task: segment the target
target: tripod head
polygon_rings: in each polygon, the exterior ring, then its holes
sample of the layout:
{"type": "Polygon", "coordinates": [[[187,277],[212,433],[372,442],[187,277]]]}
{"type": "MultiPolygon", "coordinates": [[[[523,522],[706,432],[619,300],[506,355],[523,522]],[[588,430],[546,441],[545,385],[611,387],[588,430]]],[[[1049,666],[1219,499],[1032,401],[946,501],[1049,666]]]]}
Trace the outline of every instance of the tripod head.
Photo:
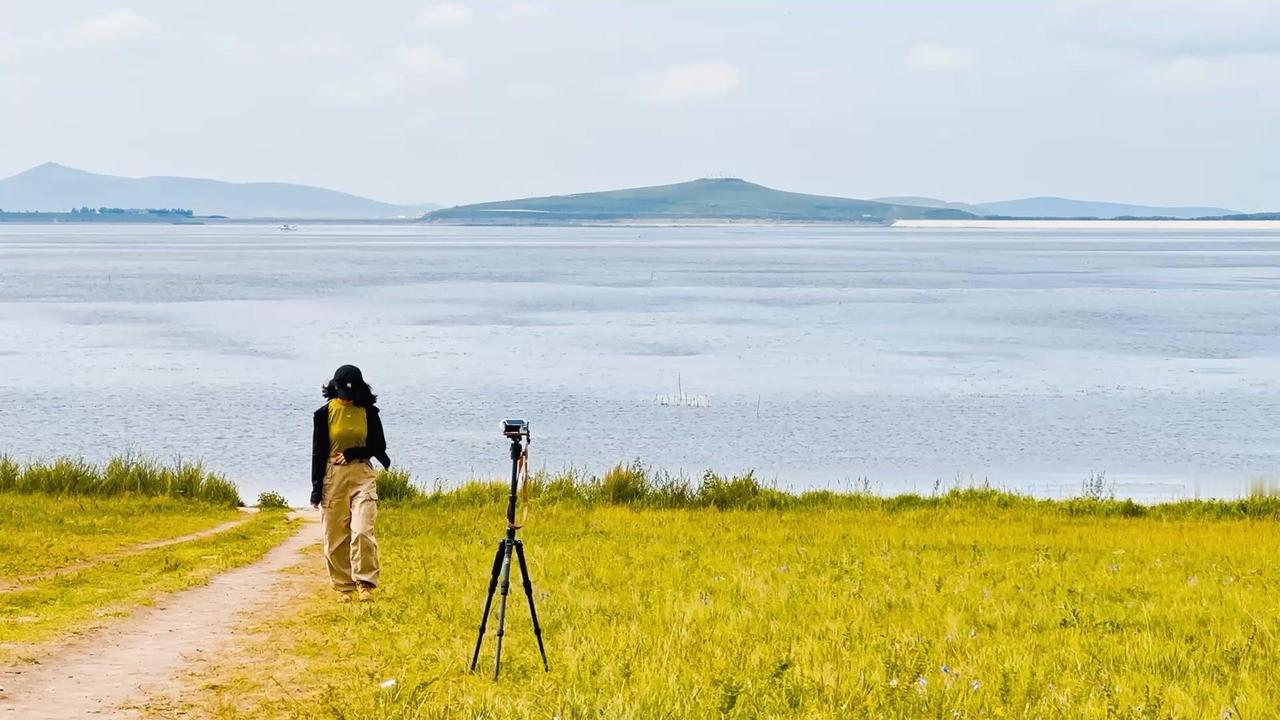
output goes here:
{"type": "Polygon", "coordinates": [[[504,419],[502,422],[502,429],[503,435],[509,438],[514,442],[518,441],[522,438],[528,439],[530,435],[529,425],[527,421],[523,419],[504,419]]]}

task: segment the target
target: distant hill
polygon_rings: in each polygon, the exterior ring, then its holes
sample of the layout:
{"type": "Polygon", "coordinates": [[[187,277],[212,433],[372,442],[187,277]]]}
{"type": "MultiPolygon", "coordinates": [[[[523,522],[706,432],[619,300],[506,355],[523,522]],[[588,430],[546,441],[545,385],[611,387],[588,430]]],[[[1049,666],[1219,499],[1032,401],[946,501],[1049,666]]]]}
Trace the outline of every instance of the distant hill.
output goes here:
{"type": "Polygon", "coordinates": [[[1185,219],[1236,215],[1238,211],[1212,207],[1171,207],[1149,206],[1104,202],[1083,201],[1054,197],[1036,197],[976,204],[953,202],[933,198],[912,196],[876,197],[875,201],[925,207],[958,209],[980,216],[999,216],[1042,219],[1051,218],[1098,218],[1102,219],[1124,217],[1163,217],[1185,219]]]}
{"type": "Polygon", "coordinates": [[[931,208],[954,209],[980,216],[991,214],[988,210],[980,206],[958,202],[952,202],[933,198],[916,196],[873,197],[873,201],[886,203],[931,208]]]}
{"type": "Polygon", "coordinates": [[[81,206],[135,208],[175,207],[192,209],[197,215],[223,215],[236,218],[309,218],[322,219],[345,218],[357,219],[415,217],[437,205],[402,206],[384,203],[349,194],[317,187],[282,183],[232,183],[213,180],[176,177],[129,178],[96,174],[51,163],[46,163],[0,181],[0,209],[11,211],[65,212],[81,206]]]}
{"type": "Polygon", "coordinates": [[[982,203],[979,207],[988,211],[988,215],[1019,217],[1052,218],[1071,218],[1088,217],[1105,218],[1128,217],[1155,217],[1188,218],[1235,215],[1239,211],[1212,207],[1171,207],[1149,206],[1104,202],[1084,201],[1053,197],[1033,197],[1023,199],[982,203]]]}
{"type": "Polygon", "coordinates": [[[974,215],[953,209],[924,208],[897,204],[780,191],[738,179],[703,179],[667,185],[473,204],[442,209],[428,213],[423,219],[429,222],[448,222],[472,224],[553,224],[587,222],[651,221],[763,221],[794,222],[857,222],[882,223],[897,219],[966,219],[974,215]]]}

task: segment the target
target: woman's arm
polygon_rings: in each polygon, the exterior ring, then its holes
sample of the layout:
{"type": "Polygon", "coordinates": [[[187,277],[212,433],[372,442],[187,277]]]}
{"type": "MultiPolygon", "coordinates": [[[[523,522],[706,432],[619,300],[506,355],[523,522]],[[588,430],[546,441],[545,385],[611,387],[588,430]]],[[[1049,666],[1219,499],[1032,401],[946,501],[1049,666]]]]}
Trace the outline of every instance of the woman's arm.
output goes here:
{"type": "Polygon", "coordinates": [[[323,482],[327,466],[329,445],[327,406],[316,412],[313,418],[313,444],[311,468],[311,479],[312,483],[311,504],[316,506],[322,502],[323,494],[323,482]]]}

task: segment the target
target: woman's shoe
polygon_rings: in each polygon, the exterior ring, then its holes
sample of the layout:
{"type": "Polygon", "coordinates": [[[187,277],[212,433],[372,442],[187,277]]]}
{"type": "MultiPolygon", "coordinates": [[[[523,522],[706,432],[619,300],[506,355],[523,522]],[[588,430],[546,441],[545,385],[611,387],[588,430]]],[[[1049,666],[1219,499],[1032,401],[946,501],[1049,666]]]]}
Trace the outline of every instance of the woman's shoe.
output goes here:
{"type": "Polygon", "coordinates": [[[364,602],[373,601],[373,587],[363,587],[362,585],[358,592],[359,601],[364,602]]]}
{"type": "Polygon", "coordinates": [[[338,602],[342,604],[352,603],[355,598],[356,593],[349,591],[342,591],[339,595],[338,602]]]}

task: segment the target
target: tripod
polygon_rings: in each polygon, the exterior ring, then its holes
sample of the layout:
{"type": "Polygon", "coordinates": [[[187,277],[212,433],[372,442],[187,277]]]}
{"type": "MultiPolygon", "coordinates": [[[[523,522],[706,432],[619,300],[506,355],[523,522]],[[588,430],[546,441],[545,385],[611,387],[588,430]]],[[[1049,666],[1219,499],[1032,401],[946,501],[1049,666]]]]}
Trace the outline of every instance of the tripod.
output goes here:
{"type": "Polygon", "coordinates": [[[524,592],[528,602],[534,632],[545,671],[549,670],[522,541],[516,538],[516,509],[518,485],[521,469],[527,456],[525,446],[531,442],[527,424],[522,421],[504,421],[504,432],[511,441],[510,455],[512,462],[511,485],[506,515],[508,525],[505,538],[501,540],[493,561],[489,585],[470,670],[475,672],[495,592],[501,576],[500,591],[501,597],[498,614],[496,638],[496,650],[493,677],[497,681],[499,674],[505,626],[505,616],[510,584],[510,577],[513,551],[518,560],[524,592]]]}

